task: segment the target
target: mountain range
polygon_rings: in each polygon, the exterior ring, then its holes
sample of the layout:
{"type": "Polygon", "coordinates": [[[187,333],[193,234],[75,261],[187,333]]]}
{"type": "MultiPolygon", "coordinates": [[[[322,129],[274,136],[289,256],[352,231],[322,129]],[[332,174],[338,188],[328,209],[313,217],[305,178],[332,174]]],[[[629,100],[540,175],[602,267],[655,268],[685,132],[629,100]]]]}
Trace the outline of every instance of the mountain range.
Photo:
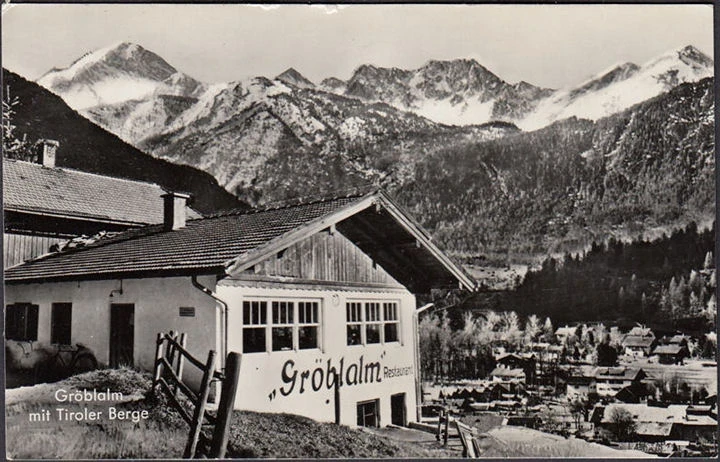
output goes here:
{"type": "MultiPolygon", "coordinates": [[[[359,66],[346,82],[332,76],[316,85],[292,67],[271,80],[292,88],[322,91],[358,99],[366,103],[385,103],[399,110],[412,112],[439,124],[458,125],[471,125],[497,121],[511,122],[524,129],[537,129],[559,120],[573,116],[594,120],[617,112],[666,91],[684,82],[698,81],[713,74],[713,60],[692,46],[686,46],[666,53],[643,64],[623,63],[612,66],[573,86],[559,89],[542,88],[523,81],[510,84],[473,59],[459,59],[446,61],[432,60],[417,69],[382,68],[367,64],[359,66]]],[[[160,57],[136,44],[121,43],[86,54],[64,69],[53,69],[37,80],[40,84],[60,95],[75,109],[84,111],[103,124],[103,109],[121,103],[144,101],[145,105],[123,108],[123,112],[138,112],[120,119],[149,117],[148,103],[164,96],[181,97],[184,105],[174,98],[175,107],[166,111],[170,116],[185,109],[208,91],[212,95],[216,95],[219,87],[202,83],[177,70],[160,57]]],[[[131,143],[139,142],[145,132],[133,132],[130,126],[138,122],[124,122],[122,136],[131,143]]]]}
{"type": "Polygon", "coordinates": [[[125,142],[74,111],[60,98],[39,85],[3,68],[2,81],[12,98],[17,98],[18,104],[14,106],[12,121],[21,137],[25,135],[30,142],[43,138],[60,141],[55,165],[63,167],[112,176],[156,183],[170,190],[187,192],[192,195],[191,207],[204,214],[210,214],[224,210],[244,208],[248,206],[221,187],[211,175],[189,166],[175,164],[150,156],[125,142]]]}
{"type": "Polygon", "coordinates": [[[459,256],[533,254],[580,249],[599,238],[658,233],[693,220],[706,224],[714,215],[713,97],[712,60],[691,46],[674,50],[641,66],[625,62],[567,89],[553,90],[524,82],[509,84],[474,60],[431,61],[416,71],[361,65],[347,81],[329,77],[317,85],[292,68],[273,78],[258,77],[227,83],[205,84],[183,74],[157,55],[135,44],[123,43],[84,56],[64,70],[53,69],[38,80],[81,113],[143,151],[175,163],[189,164],[210,173],[229,191],[252,205],[372,183],[386,188],[425,225],[444,247],[459,256]]]}

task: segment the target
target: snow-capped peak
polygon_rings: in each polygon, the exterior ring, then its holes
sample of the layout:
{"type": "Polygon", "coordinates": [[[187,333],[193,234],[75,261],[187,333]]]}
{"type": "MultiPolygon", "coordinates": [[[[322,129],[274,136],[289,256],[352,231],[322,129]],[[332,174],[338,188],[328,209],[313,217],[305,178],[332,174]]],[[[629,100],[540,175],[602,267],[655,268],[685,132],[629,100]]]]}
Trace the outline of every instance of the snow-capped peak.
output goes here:
{"type": "Polygon", "coordinates": [[[63,97],[74,109],[84,109],[95,106],[120,103],[128,101],[142,99],[155,94],[164,94],[184,96],[196,96],[204,92],[204,85],[188,76],[179,72],[161,57],[137,44],[129,42],[120,42],[86,54],[64,69],[50,71],[38,79],[38,83],[63,97]]]}
{"type": "Polygon", "coordinates": [[[694,82],[713,75],[713,60],[692,46],[687,46],[679,49],[672,50],[640,66],[630,63],[615,65],[591,78],[579,85],[559,91],[539,104],[537,109],[518,125],[525,129],[534,129],[547,125],[553,121],[573,116],[594,120],[622,110],[671,89],[684,82],[694,82]]]}

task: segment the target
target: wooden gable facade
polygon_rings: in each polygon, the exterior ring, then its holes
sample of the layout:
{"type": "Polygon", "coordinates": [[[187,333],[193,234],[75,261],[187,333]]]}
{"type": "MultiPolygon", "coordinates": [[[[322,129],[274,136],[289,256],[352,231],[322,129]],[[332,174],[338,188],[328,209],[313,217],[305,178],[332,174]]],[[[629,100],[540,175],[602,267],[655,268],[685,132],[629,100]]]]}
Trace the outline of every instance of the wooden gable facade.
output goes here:
{"type": "Polygon", "coordinates": [[[341,233],[333,229],[329,229],[317,233],[299,242],[292,245],[234,277],[241,279],[248,279],[268,282],[310,284],[359,286],[383,288],[404,288],[387,271],[341,233]]]}

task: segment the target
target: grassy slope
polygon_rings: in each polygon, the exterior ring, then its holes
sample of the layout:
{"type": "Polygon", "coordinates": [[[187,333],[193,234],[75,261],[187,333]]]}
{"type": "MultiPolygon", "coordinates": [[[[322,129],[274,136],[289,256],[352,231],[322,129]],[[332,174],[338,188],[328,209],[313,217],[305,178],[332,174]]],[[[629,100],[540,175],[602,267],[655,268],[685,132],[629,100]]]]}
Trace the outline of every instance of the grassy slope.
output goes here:
{"type": "MultiPolygon", "coordinates": [[[[73,459],[118,458],[181,458],[189,428],[165,402],[143,399],[114,405],[117,409],[134,410],[148,409],[151,418],[135,423],[130,421],[58,422],[53,416],[53,421],[45,423],[29,422],[28,413],[50,408],[55,416],[55,408],[63,407],[79,411],[83,406],[57,403],[54,399],[54,392],[60,388],[81,390],[88,389],[120,391],[126,396],[140,398],[150,385],[148,376],[128,369],[95,371],[55,383],[6,391],[7,453],[8,458],[69,458],[73,459]]],[[[354,457],[361,458],[378,458],[399,457],[410,458],[447,456],[446,452],[424,448],[414,444],[393,441],[343,426],[317,422],[300,416],[235,411],[227,457],[302,458],[354,457]]],[[[87,408],[107,412],[108,403],[97,403],[87,408]]]]}

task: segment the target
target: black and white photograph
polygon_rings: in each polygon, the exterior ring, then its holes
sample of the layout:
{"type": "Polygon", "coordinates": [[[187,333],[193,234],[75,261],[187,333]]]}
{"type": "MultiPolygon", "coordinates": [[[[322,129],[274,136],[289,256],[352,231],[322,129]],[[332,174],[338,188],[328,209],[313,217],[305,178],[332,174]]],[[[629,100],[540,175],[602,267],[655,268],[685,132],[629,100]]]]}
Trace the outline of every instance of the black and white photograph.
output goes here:
{"type": "Polygon", "coordinates": [[[714,4],[507,3],[453,4],[28,3],[2,2],[2,156],[5,458],[11,459],[222,459],[713,458],[718,457],[714,4]]]}

